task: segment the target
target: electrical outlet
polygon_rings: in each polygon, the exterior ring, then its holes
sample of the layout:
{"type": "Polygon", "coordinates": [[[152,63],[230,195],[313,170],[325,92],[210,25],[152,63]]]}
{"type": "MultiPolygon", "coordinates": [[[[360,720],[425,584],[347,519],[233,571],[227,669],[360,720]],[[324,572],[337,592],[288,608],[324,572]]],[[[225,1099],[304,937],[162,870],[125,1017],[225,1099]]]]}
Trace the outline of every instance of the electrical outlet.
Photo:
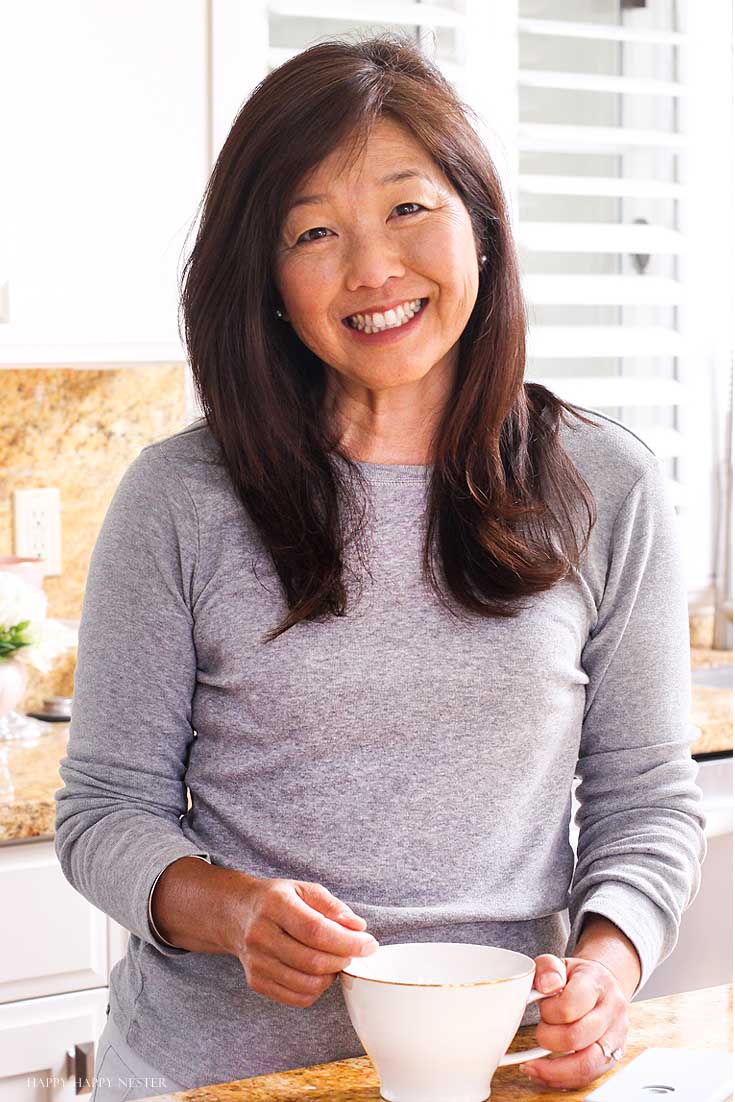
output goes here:
{"type": "Polygon", "coordinates": [[[45,576],[61,574],[61,547],[60,492],[58,488],[29,489],[14,491],[14,555],[22,557],[39,558],[43,559],[43,572],[45,576]]]}

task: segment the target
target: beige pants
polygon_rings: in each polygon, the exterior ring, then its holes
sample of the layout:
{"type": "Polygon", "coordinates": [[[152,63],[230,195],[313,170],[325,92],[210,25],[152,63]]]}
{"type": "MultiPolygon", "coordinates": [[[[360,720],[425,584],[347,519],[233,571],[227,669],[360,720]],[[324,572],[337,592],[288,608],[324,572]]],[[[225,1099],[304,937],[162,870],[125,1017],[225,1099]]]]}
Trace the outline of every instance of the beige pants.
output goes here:
{"type": "Polygon", "coordinates": [[[186,1089],[149,1065],[127,1045],[109,1013],[106,1025],[97,1043],[94,1076],[94,1088],[90,1102],[131,1102],[186,1089]]]}

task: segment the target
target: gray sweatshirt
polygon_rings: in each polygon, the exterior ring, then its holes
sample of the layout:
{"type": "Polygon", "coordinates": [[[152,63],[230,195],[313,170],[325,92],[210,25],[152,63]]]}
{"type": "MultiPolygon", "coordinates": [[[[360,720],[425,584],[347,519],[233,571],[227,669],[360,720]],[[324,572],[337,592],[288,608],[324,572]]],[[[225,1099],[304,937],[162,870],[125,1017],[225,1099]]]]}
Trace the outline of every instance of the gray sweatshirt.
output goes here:
{"type": "MultiPolygon", "coordinates": [[[[690,657],[684,560],[668,485],[658,459],[638,437],[617,422],[595,413],[596,426],[562,426],[562,440],[595,495],[599,514],[582,569],[533,599],[518,619],[455,619],[421,578],[422,522],[428,467],[361,463],[369,484],[370,577],[348,615],[319,624],[302,622],[269,644],[260,641],[287,609],[257,530],[235,497],[216,445],[203,420],[143,450],[122,476],[92,554],[81,620],[70,738],[57,793],[56,851],[66,878],[84,897],[131,932],[127,952],[110,977],[111,1014],[130,1046],[155,1068],[190,1088],[360,1055],[365,1052],[349,1021],[338,980],[309,1008],[287,1007],[250,990],[238,957],[190,952],[163,944],[149,923],[149,896],[160,873],[175,859],[190,854],[257,876],[319,881],[363,917],[378,942],[453,941],[503,946],[529,954],[571,955],[586,912],[607,916],[630,937],[642,960],[643,982],[675,945],[681,914],[697,891],[705,845],[696,766],[689,755],[690,657]],[[580,805],[577,863],[569,839],[571,791],[576,774],[580,805]]],[[[535,1006],[523,1021],[539,1021],[535,1006]]]]}

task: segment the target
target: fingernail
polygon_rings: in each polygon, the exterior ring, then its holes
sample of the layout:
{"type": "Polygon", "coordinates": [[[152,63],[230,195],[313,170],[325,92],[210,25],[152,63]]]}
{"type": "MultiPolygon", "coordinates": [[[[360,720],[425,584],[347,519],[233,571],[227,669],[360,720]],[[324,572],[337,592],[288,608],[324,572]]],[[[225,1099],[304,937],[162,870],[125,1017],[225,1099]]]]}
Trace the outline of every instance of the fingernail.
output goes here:
{"type": "Polygon", "coordinates": [[[529,1077],[535,1079],[540,1079],[540,1077],[536,1070],[530,1067],[529,1065],[521,1064],[518,1069],[524,1074],[529,1077]]]}
{"type": "Polygon", "coordinates": [[[540,989],[544,992],[548,992],[556,989],[562,986],[564,981],[562,976],[558,973],[546,973],[541,978],[539,982],[540,989]]]}
{"type": "Polygon", "coordinates": [[[364,943],[360,952],[360,956],[366,956],[372,954],[378,947],[378,942],[371,936],[368,941],[364,943]]]}

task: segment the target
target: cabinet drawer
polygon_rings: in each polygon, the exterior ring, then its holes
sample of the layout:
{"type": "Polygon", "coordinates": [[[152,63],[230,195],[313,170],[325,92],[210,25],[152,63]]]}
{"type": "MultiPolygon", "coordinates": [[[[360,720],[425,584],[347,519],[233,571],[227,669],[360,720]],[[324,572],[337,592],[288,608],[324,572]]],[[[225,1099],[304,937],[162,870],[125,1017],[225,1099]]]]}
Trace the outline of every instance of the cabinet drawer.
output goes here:
{"type": "Polygon", "coordinates": [[[106,986],[108,981],[108,921],[106,916],[75,891],[65,878],[54,850],[53,841],[37,841],[0,847],[0,897],[3,901],[3,935],[0,939],[0,1003],[69,991],[106,986]]]}
{"type": "MultiPolygon", "coordinates": [[[[0,1007],[0,1102],[35,1102],[40,1099],[62,1102],[91,1098],[91,1093],[76,1095],[75,1064],[66,1055],[75,1051],[75,1046],[92,1045],[95,1058],[97,1041],[106,1023],[107,988],[15,1002],[0,1007]]],[[[94,1069],[90,1062],[87,1078],[93,1086],[94,1069]]]]}

